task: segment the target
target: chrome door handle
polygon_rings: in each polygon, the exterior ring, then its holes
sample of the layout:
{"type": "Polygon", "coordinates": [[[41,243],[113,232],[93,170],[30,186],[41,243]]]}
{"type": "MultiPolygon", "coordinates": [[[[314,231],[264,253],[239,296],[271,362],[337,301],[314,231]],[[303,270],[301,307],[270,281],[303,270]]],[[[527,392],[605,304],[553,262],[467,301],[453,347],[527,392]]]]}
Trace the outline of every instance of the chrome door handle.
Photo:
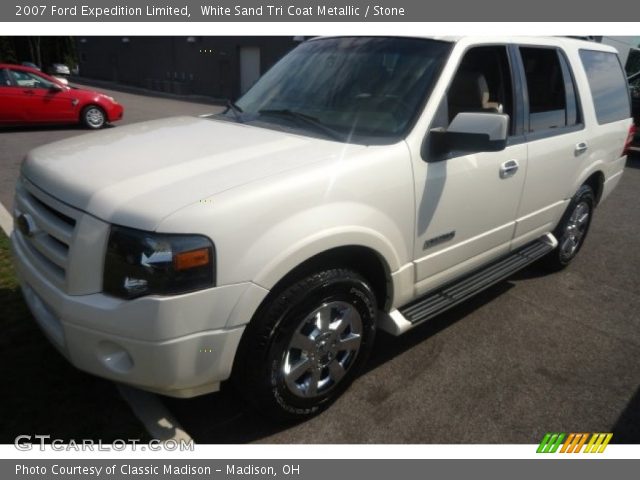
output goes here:
{"type": "Polygon", "coordinates": [[[513,176],[517,171],[519,167],[519,164],[517,160],[509,160],[501,164],[500,171],[500,178],[504,179],[513,176]]]}
{"type": "Polygon", "coordinates": [[[583,142],[579,142],[581,143],[576,144],[574,152],[576,156],[580,155],[587,151],[588,150],[588,146],[587,143],[583,142]]]}

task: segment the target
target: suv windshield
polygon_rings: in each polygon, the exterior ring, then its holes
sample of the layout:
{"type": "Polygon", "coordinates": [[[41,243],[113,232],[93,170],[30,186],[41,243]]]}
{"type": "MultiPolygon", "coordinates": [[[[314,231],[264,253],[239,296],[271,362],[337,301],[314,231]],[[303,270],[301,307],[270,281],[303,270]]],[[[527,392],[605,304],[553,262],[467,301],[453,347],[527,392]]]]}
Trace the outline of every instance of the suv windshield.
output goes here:
{"type": "Polygon", "coordinates": [[[423,106],[451,48],[450,43],[424,39],[363,37],[314,39],[302,44],[282,59],[224,114],[230,120],[236,120],[269,128],[293,129],[297,132],[361,144],[386,144],[393,143],[404,137],[423,106]]]}

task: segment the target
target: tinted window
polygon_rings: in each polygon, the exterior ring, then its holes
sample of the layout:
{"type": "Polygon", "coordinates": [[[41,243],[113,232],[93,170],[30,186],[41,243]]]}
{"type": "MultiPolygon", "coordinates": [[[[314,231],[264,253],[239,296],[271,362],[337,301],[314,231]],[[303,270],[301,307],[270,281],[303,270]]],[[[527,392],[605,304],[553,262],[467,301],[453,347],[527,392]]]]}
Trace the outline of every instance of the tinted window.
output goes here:
{"type": "Polygon", "coordinates": [[[579,121],[574,89],[571,77],[566,66],[564,68],[557,50],[550,48],[539,48],[521,47],[520,51],[525,73],[529,106],[529,131],[533,132],[575,125],[579,121]]]}
{"type": "Polygon", "coordinates": [[[578,98],[577,89],[575,85],[574,78],[567,61],[563,54],[558,53],[559,58],[563,74],[566,96],[567,107],[566,116],[566,123],[568,127],[582,123],[582,114],[578,98]]]}
{"type": "Polygon", "coordinates": [[[6,86],[10,86],[11,84],[7,71],[3,69],[0,69],[0,87],[6,86]]]}
{"type": "Polygon", "coordinates": [[[587,76],[594,103],[598,123],[603,124],[625,119],[630,117],[630,108],[627,82],[617,55],[613,53],[588,50],[581,50],[580,54],[587,76]]]}

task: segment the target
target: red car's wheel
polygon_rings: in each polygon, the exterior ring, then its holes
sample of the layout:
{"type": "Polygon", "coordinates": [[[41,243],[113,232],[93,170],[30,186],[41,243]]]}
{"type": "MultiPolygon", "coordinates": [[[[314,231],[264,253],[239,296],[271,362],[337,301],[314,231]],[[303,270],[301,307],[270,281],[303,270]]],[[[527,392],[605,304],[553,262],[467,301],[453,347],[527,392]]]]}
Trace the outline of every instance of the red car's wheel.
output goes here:
{"type": "Polygon", "coordinates": [[[106,123],[106,115],[103,109],[95,105],[89,105],[82,110],[81,119],[82,123],[88,128],[93,129],[99,129],[103,127],[106,123]]]}

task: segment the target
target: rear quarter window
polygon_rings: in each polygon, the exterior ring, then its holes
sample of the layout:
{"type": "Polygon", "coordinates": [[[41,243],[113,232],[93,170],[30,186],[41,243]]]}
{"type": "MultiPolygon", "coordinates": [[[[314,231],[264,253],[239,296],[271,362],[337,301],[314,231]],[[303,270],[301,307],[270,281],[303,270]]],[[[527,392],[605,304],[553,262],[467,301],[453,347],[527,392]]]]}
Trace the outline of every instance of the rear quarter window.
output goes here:
{"type": "Polygon", "coordinates": [[[617,54],[608,52],[588,50],[580,50],[580,56],[586,72],[595,108],[598,124],[604,124],[630,118],[630,105],[628,88],[625,76],[617,54]]]}

